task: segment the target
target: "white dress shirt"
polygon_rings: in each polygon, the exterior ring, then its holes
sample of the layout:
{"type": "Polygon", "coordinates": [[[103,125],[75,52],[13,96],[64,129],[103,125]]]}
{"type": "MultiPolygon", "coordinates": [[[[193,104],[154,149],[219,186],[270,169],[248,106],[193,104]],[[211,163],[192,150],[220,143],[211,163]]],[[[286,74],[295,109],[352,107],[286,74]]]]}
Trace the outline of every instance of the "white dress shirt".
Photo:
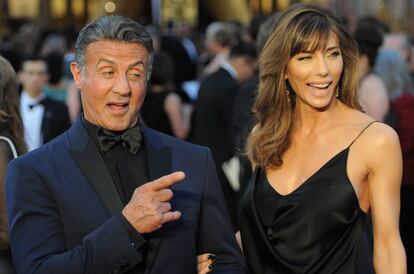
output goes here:
{"type": "Polygon", "coordinates": [[[45,97],[43,93],[39,97],[35,98],[30,97],[24,90],[21,95],[20,102],[20,112],[22,117],[24,129],[24,136],[28,151],[34,150],[42,145],[43,143],[42,124],[44,112],[44,106],[38,103],[45,97]]]}

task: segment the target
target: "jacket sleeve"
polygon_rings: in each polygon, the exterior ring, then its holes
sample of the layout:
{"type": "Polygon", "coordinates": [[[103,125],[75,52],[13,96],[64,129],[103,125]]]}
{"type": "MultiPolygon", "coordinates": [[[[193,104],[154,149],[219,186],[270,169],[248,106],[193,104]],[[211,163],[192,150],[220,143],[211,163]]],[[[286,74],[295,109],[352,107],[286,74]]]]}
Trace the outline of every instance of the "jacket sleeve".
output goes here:
{"type": "Polygon", "coordinates": [[[245,261],[241,251],[236,242],[234,232],[230,221],[221,187],[219,183],[214,162],[210,151],[206,148],[207,152],[205,174],[205,183],[202,203],[201,208],[200,224],[198,234],[198,254],[208,253],[212,253],[216,255],[216,261],[213,269],[211,273],[247,273],[245,261]]]}
{"type": "Polygon", "coordinates": [[[41,175],[32,168],[24,158],[20,158],[11,162],[7,170],[6,187],[10,235],[14,262],[18,273],[23,274],[36,273],[49,274],[114,273],[121,273],[143,260],[139,248],[133,245],[119,217],[115,215],[110,218],[99,227],[88,234],[84,237],[81,244],[68,250],[65,243],[64,233],[57,204],[54,200],[53,195],[41,175]]]}

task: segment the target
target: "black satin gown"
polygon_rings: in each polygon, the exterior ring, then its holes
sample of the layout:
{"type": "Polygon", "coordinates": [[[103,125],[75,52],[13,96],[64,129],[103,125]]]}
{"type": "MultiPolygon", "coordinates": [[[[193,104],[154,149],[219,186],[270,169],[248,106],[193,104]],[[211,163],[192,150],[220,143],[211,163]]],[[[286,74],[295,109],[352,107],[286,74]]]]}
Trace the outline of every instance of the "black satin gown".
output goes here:
{"type": "Polygon", "coordinates": [[[371,250],[368,246],[366,236],[367,214],[360,209],[357,197],[346,171],[346,165],[350,146],[336,155],[294,191],[286,195],[279,194],[269,183],[264,170],[260,169],[255,170],[249,185],[241,202],[241,233],[244,252],[252,272],[256,274],[307,273],[329,274],[333,273],[344,274],[365,274],[374,273],[371,250]]]}

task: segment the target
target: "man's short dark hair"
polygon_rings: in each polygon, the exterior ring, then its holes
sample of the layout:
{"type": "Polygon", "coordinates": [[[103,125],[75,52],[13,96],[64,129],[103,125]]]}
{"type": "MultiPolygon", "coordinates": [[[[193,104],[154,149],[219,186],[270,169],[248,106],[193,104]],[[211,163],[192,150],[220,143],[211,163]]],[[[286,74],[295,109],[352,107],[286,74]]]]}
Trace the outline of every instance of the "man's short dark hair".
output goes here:
{"type": "Polygon", "coordinates": [[[151,37],[141,25],[134,21],[126,17],[117,15],[113,15],[109,16],[103,16],[87,24],[79,33],[75,46],[75,61],[78,65],[81,71],[83,71],[85,64],[85,54],[87,46],[93,42],[102,41],[115,41],[131,43],[137,43],[142,45],[147,49],[148,53],[147,81],[149,78],[151,73],[153,56],[153,45],[151,37]]]}
{"type": "Polygon", "coordinates": [[[249,58],[253,60],[257,58],[257,53],[256,48],[253,44],[249,43],[245,43],[243,42],[236,45],[236,46],[232,48],[229,57],[230,59],[240,57],[245,57],[249,58]]]}
{"type": "Polygon", "coordinates": [[[21,71],[23,70],[23,66],[25,62],[38,62],[36,61],[44,62],[46,66],[47,71],[48,70],[47,66],[47,62],[46,62],[45,58],[37,54],[26,54],[28,55],[24,55],[20,60],[19,65],[19,70],[21,71]]]}

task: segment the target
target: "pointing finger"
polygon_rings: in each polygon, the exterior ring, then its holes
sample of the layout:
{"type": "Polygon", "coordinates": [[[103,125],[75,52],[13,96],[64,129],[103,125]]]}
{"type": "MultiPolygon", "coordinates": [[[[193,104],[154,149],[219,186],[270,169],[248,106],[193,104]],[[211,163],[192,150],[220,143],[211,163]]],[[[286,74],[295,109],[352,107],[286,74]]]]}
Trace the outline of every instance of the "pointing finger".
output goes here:
{"type": "Polygon", "coordinates": [[[151,183],[151,188],[156,191],[167,188],[173,184],[182,180],[185,178],[185,174],[183,172],[179,171],[180,172],[175,172],[164,176],[157,179],[149,183],[150,185],[151,183]]]}

